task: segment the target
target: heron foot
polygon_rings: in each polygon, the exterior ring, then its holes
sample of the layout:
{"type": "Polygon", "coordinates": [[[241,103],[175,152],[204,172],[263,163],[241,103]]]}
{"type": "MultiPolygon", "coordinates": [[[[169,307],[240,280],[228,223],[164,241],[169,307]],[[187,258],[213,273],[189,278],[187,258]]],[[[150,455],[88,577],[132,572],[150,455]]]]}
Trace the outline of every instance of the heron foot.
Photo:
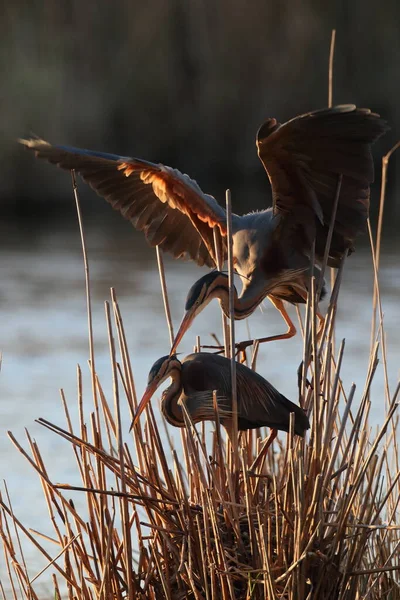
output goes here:
{"type": "Polygon", "coordinates": [[[245,341],[239,342],[235,344],[235,348],[238,355],[241,352],[243,352],[250,346],[254,344],[256,340],[249,340],[245,341]]]}
{"type": "Polygon", "coordinates": [[[201,344],[200,349],[213,350],[217,351],[213,353],[218,354],[219,354],[223,353],[225,349],[224,346],[216,345],[202,345],[201,344]]]}
{"type": "MultiPolygon", "coordinates": [[[[245,341],[236,343],[235,346],[235,351],[236,355],[240,355],[239,354],[244,352],[246,348],[254,344],[256,340],[247,340],[245,341]]],[[[212,350],[216,350],[216,354],[222,353],[225,349],[224,346],[212,345],[201,345],[202,350],[203,349],[212,350]]]]}

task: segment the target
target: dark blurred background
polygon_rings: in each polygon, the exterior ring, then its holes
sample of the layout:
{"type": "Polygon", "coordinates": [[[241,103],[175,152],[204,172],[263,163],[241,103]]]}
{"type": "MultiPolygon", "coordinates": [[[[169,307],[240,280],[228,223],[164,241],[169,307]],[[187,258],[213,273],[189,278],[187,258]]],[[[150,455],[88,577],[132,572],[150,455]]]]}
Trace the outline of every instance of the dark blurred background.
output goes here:
{"type": "MultiPolygon", "coordinates": [[[[194,177],[204,189],[222,201],[224,189],[231,186],[235,211],[265,207],[269,192],[267,180],[256,155],[254,142],[256,130],[265,117],[274,116],[282,122],[298,114],[327,105],[328,61],[331,30],[337,28],[334,74],[334,103],[355,103],[383,114],[393,128],[374,150],[377,158],[400,137],[400,10],[398,0],[362,0],[327,2],[323,0],[287,0],[280,2],[233,0],[167,0],[83,2],[79,0],[29,2],[18,0],[3,4],[0,23],[1,113],[1,214],[13,218],[32,217],[45,208],[47,217],[59,215],[64,200],[70,200],[69,180],[55,169],[36,162],[14,142],[16,138],[34,133],[50,141],[135,156],[172,165],[194,177]]],[[[399,214],[395,200],[397,157],[391,165],[388,215],[399,214]]],[[[93,194],[88,197],[87,207],[108,210],[93,194]]]]}

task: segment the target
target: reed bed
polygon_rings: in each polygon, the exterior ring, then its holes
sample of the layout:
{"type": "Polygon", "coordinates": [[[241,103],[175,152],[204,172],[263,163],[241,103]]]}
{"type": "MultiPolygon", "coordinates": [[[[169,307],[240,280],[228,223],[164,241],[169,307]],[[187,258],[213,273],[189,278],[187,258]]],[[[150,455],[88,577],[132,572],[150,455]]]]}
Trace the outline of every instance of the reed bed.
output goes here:
{"type": "MultiPolygon", "coordinates": [[[[299,401],[309,415],[313,427],[305,440],[294,437],[293,431],[279,436],[266,456],[261,456],[265,431],[240,432],[237,444],[228,444],[216,410],[215,427],[209,436],[202,425],[194,426],[187,411],[179,443],[173,442],[156,409],[150,408],[129,436],[122,426],[122,412],[132,415],[138,403],[123,321],[114,289],[105,307],[112,371],[113,397],[107,398],[95,368],[91,320],[89,265],[84,248],[89,324],[91,406],[83,389],[81,368],[77,372],[78,388],[76,408],[61,395],[66,417],[63,427],[42,418],[37,420],[49,433],[66,439],[82,485],[57,484],[50,479],[40,447],[27,431],[26,448],[9,431],[9,437],[40,478],[57,549],[50,555],[44,546],[41,534],[18,521],[7,494],[0,498],[0,532],[10,581],[1,583],[2,597],[39,599],[36,584],[51,574],[55,598],[79,599],[225,600],[400,599],[400,525],[399,520],[400,474],[397,440],[399,385],[391,396],[387,382],[384,332],[375,247],[370,234],[375,271],[375,285],[371,352],[362,391],[341,381],[341,367],[346,358],[345,341],[335,344],[334,327],[344,262],[338,272],[332,290],[322,336],[317,340],[316,299],[320,282],[313,280],[304,318],[299,315],[304,344],[302,369],[299,378],[299,401]],[[21,539],[26,537],[48,560],[47,568],[31,581],[23,555],[21,539]],[[372,398],[371,385],[378,366],[378,354],[383,363],[386,383],[382,395],[372,398]],[[377,431],[368,424],[371,403],[382,405],[382,423],[377,431]],[[72,489],[81,493],[86,507],[79,511],[70,499],[72,489]],[[72,410],[79,414],[79,428],[72,428],[72,410]]],[[[257,362],[257,348],[246,358],[255,369],[257,362]]],[[[161,272],[164,301],[168,307],[165,279],[161,272]]],[[[296,387],[296,371],[287,370],[296,387]]]]}
{"type": "Polygon", "coordinates": [[[317,344],[315,322],[315,303],[311,295],[303,325],[305,366],[300,383],[300,401],[312,419],[311,433],[306,441],[283,434],[262,463],[253,467],[266,434],[262,431],[240,433],[237,446],[228,448],[216,414],[216,428],[208,438],[202,426],[195,427],[186,413],[186,426],[181,432],[181,445],[167,444],[157,408],[147,410],[147,415],[129,436],[121,427],[121,412],[127,409],[133,414],[137,399],[122,317],[114,290],[106,309],[114,391],[113,398],[106,398],[99,377],[93,371],[92,410],[88,415],[83,409],[82,374],[78,368],[78,401],[76,410],[63,399],[66,423],[63,427],[39,418],[39,422],[52,434],[67,439],[82,482],[81,486],[57,485],[47,475],[46,462],[37,443],[27,434],[27,449],[9,432],[10,438],[40,478],[58,548],[51,557],[41,544],[41,536],[20,523],[7,497],[0,499],[0,530],[9,576],[10,597],[38,598],[34,583],[28,577],[19,539],[26,536],[48,560],[48,569],[36,581],[52,573],[55,598],[214,599],[362,599],[400,598],[399,560],[400,544],[399,509],[400,475],[396,437],[398,428],[396,412],[399,388],[387,399],[371,397],[370,390],[378,362],[379,340],[384,334],[381,320],[371,352],[364,389],[346,388],[340,377],[346,346],[343,340],[334,353],[334,324],[342,269],[333,287],[322,339],[317,344]],[[377,433],[368,424],[371,402],[380,402],[386,415],[377,433]],[[80,514],[70,500],[71,490],[79,489],[86,500],[86,509],[80,514]],[[80,429],[72,429],[70,413],[75,410],[79,412],[80,429]]]}

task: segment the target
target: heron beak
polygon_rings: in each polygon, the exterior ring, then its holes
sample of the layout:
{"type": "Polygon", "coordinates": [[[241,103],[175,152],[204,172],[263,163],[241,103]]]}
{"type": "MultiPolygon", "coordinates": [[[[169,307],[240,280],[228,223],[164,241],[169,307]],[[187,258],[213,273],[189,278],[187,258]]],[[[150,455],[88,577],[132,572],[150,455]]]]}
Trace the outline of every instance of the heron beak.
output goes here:
{"type": "Polygon", "coordinates": [[[139,419],[141,414],[147,405],[154,394],[157,388],[157,383],[153,382],[148,385],[139,404],[132,421],[131,426],[129,432],[136,425],[139,419]]]}
{"type": "Polygon", "coordinates": [[[170,356],[175,354],[180,342],[184,335],[191,325],[195,315],[193,310],[188,310],[185,314],[183,318],[178,331],[173,342],[170,353],[170,356]]]}

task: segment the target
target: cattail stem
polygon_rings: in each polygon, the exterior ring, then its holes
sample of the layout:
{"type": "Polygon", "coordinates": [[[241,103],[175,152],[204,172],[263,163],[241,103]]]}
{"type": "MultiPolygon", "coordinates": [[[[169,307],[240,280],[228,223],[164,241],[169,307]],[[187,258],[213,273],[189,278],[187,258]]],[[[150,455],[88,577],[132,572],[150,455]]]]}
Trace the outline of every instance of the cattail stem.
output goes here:
{"type": "MultiPolygon", "coordinates": [[[[216,225],[213,229],[213,233],[215,253],[217,264],[217,268],[220,272],[223,270],[224,260],[222,252],[221,235],[218,227],[216,225]]],[[[221,310],[222,326],[224,342],[225,355],[228,359],[229,355],[229,335],[228,322],[225,315],[221,310]]]]}
{"type": "MultiPolygon", "coordinates": [[[[237,419],[238,417],[236,375],[235,344],[235,327],[234,304],[234,277],[233,254],[232,219],[231,192],[227,189],[226,194],[227,233],[228,259],[229,291],[229,321],[230,343],[231,376],[232,398],[232,441],[234,445],[233,450],[235,457],[236,455],[235,464],[238,458],[236,442],[238,433],[238,426],[237,419]]],[[[238,463],[234,465],[238,468],[238,463]]]]}
{"type": "Polygon", "coordinates": [[[333,29],[331,34],[331,38],[329,58],[328,79],[328,108],[332,107],[333,103],[333,68],[335,48],[336,35],[336,31],[337,30],[333,29]]]}
{"type": "Polygon", "coordinates": [[[89,262],[88,260],[85,235],[83,222],[75,173],[73,169],[71,171],[72,184],[76,207],[80,233],[85,275],[85,283],[87,314],[88,330],[89,344],[89,357],[91,377],[92,392],[96,415],[97,425],[99,430],[99,411],[97,390],[96,381],[95,356],[94,349],[94,341],[92,315],[89,262]]]}
{"type": "Polygon", "coordinates": [[[170,339],[170,343],[172,347],[174,337],[173,326],[172,321],[169,302],[168,293],[165,275],[164,263],[163,258],[160,247],[156,245],[156,254],[160,280],[165,313],[170,339]]]}

